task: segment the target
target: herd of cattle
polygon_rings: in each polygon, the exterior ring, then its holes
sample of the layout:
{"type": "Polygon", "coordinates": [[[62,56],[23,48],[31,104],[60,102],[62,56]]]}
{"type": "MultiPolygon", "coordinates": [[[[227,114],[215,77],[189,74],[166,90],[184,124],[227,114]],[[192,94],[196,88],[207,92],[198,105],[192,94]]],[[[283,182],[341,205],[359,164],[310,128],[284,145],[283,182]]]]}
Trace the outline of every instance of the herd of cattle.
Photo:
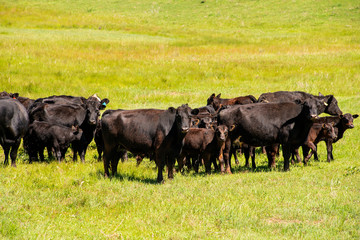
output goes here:
{"type": "Polygon", "coordinates": [[[354,127],[353,121],[359,114],[342,113],[334,96],[315,95],[298,91],[292,92],[281,91],[261,94],[258,100],[252,95],[223,100],[219,95],[212,94],[207,100],[207,106],[192,109],[186,104],[175,108],[171,107],[165,110],[156,109],[114,110],[106,110],[100,120],[100,110],[104,110],[109,102],[107,98],[101,99],[95,95],[88,98],[62,95],[36,99],[36,100],[5,92],[0,92],[0,143],[4,149],[5,159],[4,164],[8,164],[9,152],[12,166],[16,166],[17,151],[23,138],[23,147],[29,156],[29,162],[38,160],[38,156],[44,162],[44,149],[47,148],[49,156],[54,155],[58,161],[62,161],[68,148],[71,146],[73,153],[73,160],[77,161],[77,154],[84,163],[86,151],[91,141],[95,138],[100,160],[102,152],[105,176],[109,176],[110,169],[113,175],[117,173],[118,161],[125,156],[127,151],[134,153],[139,163],[144,156],[154,160],[158,168],[157,182],[163,182],[163,168],[167,166],[168,178],[173,178],[174,166],[177,160],[180,172],[186,164],[188,169],[193,168],[197,173],[200,162],[204,164],[206,173],[211,173],[211,165],[223,172],[231,173],[231,156],[236,157],[236,150],[244,151],[247,167],[249,157],[253,158],[251,167],[255,168],[255,147],[263,147],[263,151],[267,154],[269,167],[274,169],[280,143],[282,147],[285,171],[289,170],[289,159],[301,161],[298,152],[299,147],[303,147],[303,160],[305,165],[312,155],[317,159],[316,146],[319,141],[325,141],[328,153],[327,160],[332,160],[332,144],[342,138],[345,130],[354,127]],[[318,117],[322,112],[333,116],[318,117]]]}

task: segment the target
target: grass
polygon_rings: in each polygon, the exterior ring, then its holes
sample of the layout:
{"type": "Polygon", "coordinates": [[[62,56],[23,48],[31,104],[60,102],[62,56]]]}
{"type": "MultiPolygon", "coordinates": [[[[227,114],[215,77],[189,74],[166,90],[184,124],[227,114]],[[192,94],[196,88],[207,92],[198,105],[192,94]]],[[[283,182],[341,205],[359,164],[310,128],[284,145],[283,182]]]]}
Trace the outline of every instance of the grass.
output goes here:
{"type": "MultiPolygon", "coordinates": [[[[257,97],[263,92],[283,90],[296,90],[335,95],[343,112],[357,113],[360,108],[360,4],[355,0],[295,1],[206,0],[203,4],[199,1],[96,0],[62,1],[28,0],[0,0],[0,81],[2,90],[33,98],[64,94],[87,97],[95,93],[101,97],[110,99],[109,109],[165,108],[186,103],[193,107],[203,106],[212,93],[221,93],[224,98],[252,94],[257,97]]],[[[205,174],[177,174],[174,180],[161,185],[156,184],[155,164],[146,160],[137,168],[133,158],[119,165],[119,175],[111,180],[103,178],[103,165],[96,162],[97,154],[93,142],[86,156],[86,164],[71,162],[70,151],[66,163],[58,164],[54,162],[27,164],[28,159],[21,148],[16,168],[0,167],[0,238],[11,239],[152,239],[358,239],[360,235],[359,179],[360,167],[358,119],[354,128],[345,133],[345,137],[334,146],[334,162],[327,164],[324,144],[319,144],[320,162],[311,161],[310,166],[294,165],[289,173],[282,172],[282,159],[278,159],[276,171],[268,172],[265,155],[257,155],[257,171],[234,165],[234,175],[205,174]]]]}

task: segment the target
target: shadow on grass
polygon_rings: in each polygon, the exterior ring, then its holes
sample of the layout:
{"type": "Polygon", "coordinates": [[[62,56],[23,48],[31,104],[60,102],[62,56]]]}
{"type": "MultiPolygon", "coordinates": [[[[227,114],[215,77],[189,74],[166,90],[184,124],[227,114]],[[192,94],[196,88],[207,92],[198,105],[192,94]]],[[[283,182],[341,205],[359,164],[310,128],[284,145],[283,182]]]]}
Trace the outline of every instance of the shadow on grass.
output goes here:
{"type": "MultiPolygon", "coordinates": [[[[134,182],[138,182],[148,184],[152,184],[154,185],[159,184],[156,179],[157,178],[151,178],[140,176],[136,176],[135,174],[119,173],[118,173],[113,176],[111,176],[107,179],[112,180],[123,181],[125,180],[134,182]]],[[[104,179],[104,171],[98,169],[96,173],[90,173],[91,176],[96,175],[98,179],[104,179]]]]}

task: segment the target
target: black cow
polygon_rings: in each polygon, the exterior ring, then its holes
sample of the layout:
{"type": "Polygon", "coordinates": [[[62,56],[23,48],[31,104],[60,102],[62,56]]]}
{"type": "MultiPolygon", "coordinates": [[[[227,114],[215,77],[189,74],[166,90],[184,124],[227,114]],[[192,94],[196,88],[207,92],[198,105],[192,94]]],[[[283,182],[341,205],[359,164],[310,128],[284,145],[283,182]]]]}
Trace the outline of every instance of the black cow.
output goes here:
{"type": "Polygon", "coordinates": [[[112,174],[115,175],[117,171],[117,166],[120,156],[119,150],[125,149],[135,154],[141,154],[146,153],[155,156],[155,161],[158,168],[157,182],[163,182],[163,169],[166,162],[168,169],[168,178],[173,179],[173,167],[175,162],[175,158],[179,155],[182,145],[182,141],[186,133],[190,128],[192,115],[198,113],[197,109],[192,110],[187,104],[181,106],[176,109],[171,107],[167,110],[151,109],[123,110],[113,110],[105,111],[102,117],[101,121],[104,144],[104,164],[105,176],[109,176],[109,168],[111,163],[112,174]]]}
{"type": "Polygon", "coordinates": [[[38,160],[37,156],[40,155],[41,161],[44,161],[44,157],[43,153],[45,146],[49,149],[54,149],[56,157],[59,162],[63,160],[66,152],[72,142],[76,140],[80,140],[82,134],[82,130],[77,126],[68,127],[43,121],[34,121],[29,127],[28,131],[24,137],[24,149],[28,152],[29,156],[29,162],[36,161],[38,160]]]}
{"type": "Polygon", "coordinates": [[[5,91],[1,92],[0,93],[0,98],[11,98],[16,99],[28,110],[32,104],[33,104],[35,100],[28,98],[19,96],[19,93],[8,93],[5,91]]]}
{"type": "Polygon", "coordinates": [[[265,93],[261,94],[258,100],[258,102],[266,103],[273,102],[271,103],[292,102],[298,100],[303,101],[308,98],[314,98],[323,102],[323,103],[326,107],[324,111],[324,112],[329,114],[332,115],[336,115],[338,116],[342,114],[342,112],[338,106],[338,102],[337,101],[333,95],[329,95],[325,96],[320,93],[319,92],[319,96],[316,96],[305,92],[297,91],[279,91],[277,92],[273,92],[265,93]]]}
{"type": "Polygon", "coordinates": [[[36,100],[29,111],[30,119],[31,122],[35,120],[42,121],[46,121],[50,123],[63,125],[69,127],[79,125],[83,132],[81,139],[72,143],[73,153],[74,151],[73,160],[77,161],[77,154],[79,154],[82,162],[85,162],[85,156],[87,147],[94,137],[97,123],[100,115],[100,110],[105,109],[109,101],[107,98],[101,100],[95,95],[88,98],[67,96],[63,95],[64,96],[53,96],[36,100]]]}
{"type": "Polygon", "coordinates": [[[15,167],[16,163],[17,152],[22,138],[25,134],[28,128],[29,120],[27,112],[25,108],[18,100],[9,98],[0,99],[0,143],[4,150],[5,159],[4,164],[7,165],[8,163],[8,156],[10,151],[11,165],[15,167]]]}
{"type": "Polygon", "coordinates": [[[221,97],[221,93],[216,96],[215,97],[215,93],[213,93],[207,100],[207,105],[212,105],[213,107],[216,111],[222,107],[220,106],[237,105],[242,105],[246,104],[255,103],[257,102],[257,99],[253,96],[252,95],[242,96],[234,98],[228,99],[223,99],[219,97],[221,97]]]}
{"type": "MultiPolygon", "coordinates": [[[[104,148],[104,143],[102,135],[101,125],[101,121],[98,121],[95,132],[94,140],[97,148],[98,156],[98,160],[99,162],[102,161],[102,155],[104,148]]],[[[126,150],[125,149],[121,155],[122,162],[126,161],[128,159],[128,155],[126,150]]],[[[138,160],[138,164],[140,164],[142,160],[143,159],[137,156],[136,159],[138,160]]]]}
{"type": "MultiPolygon", "coordinates": [[[[323,102],[316,99],[307,99],[303,102],[295,103],[294,102],[280,103],[261,103],[235,106],[224,110],[219,113],[218,120],[218,124],[224,124],[231,130],[226,145],[224,153],[224,158],[227,172],[231,173],[229,162],[229,153],[232,141],[241,136],[240,140],[254,146],[268,146],[276,144],[283,144],[284,168],[285,171],[289,170],[289,158],[292,149],[301,145],[304,141],[311,125],[310,119],[325,111],[325,106],[323,102]]],[[[222,173],[224,171],[223,164],[220,164],[222,173]]],[[[270,168],[276,163],[270,162],[270,168]]]]}
{"type": "MultiPolygon", "coordinates": [[[[335,143],[340,140],[343,136],[346,130],[354,128],[354,124],[353,123],[354,119],[358,118],[358,114],[353,115],[349,113],[345,113],[347,114],[336,116],[322,117],[313,121],[316,123],[324,124],[329,123],[334,125],[334,131],[337,137],[335,139],[327,138],[322,138],[318,140],[321,141],[325,141],[327,149],[327,161],[329,162],[334,159],[332,154],[333,148],[332,144],[335,143]]],[[[304,159],[307,155],[309,151],[309,147],[303,146],[303,151],[304,159]]],[[[315,151],[314,155],[314,159],[318,160],[317,154],[315,151]]],[[[316,143],[315,146],[316,148],[316,143]]]]}
{"type": "MultiPolygon", "coordinates": [[[[329,95],[325,96],[319,92],[319,96],[312,95],[312,94],[300,91],[279,91],[277,92],[270,92],[261,94],[258,99],[258,102],[264,103],[268,103],[270,102],[274,103],[291,102],[299,100],[302,101],[309,98],[313,98],[322,101],[326,107],[324,112],[333,115],[338,116],[342,114],[342,112],[338,106],[338,102],[333,95],[329,95]]],[[[267,156],[273,156],[273,159],[269,159],[269,164],[270,162],[274,163],[275,158],[273,153],[280,147],[273,145],[266,147],[267,151],[272,152],[267,156]]],[[[300,157],[298,153],[298,149],[292,149],[292,158],[293,160],[295,155],[299,162],[301,161],[300,157]]]]}

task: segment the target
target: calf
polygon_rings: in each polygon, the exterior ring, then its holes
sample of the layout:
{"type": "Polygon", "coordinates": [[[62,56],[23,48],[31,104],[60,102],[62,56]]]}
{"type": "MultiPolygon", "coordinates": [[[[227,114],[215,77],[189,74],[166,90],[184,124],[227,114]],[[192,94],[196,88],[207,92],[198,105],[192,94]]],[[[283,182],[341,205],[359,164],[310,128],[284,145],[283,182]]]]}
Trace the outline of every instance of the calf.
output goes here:
{"type": "MultiPolygon", "coordinates": [[[[181,170],[184,163],[184,159],[187,155],[194,156],[200,155],[200,159],[203,159],[206,173],[209,174],[211,173],[211,163],[213,163],[217,169],[216,158],[222,158],[222,151],[225,145],[225,141],[228,135],[228,128],[224,125],[220,125],[214,129],[194,128],[190,129],[186,135],[183,141],[183,146],[180,154],[178,158],[179,169],[181,170]]],[[[196,173],[198,170],[198,161],[194,166],[196,173]]]]}
{"type": "Polygon", "coordinates": [[[306,157],[304,155],[304,159],[303,161],[305,165],[306,165],[308,161],[311,157],[313,153],[315,153],[317,148],[316,146],[319,141],[323,139],[328,139],[333,140],[337,137],[334,130],[333,123],[332,124],[326,123],[320,124],[322,123],[314,123],[311,127],[308,134],[307,138],[304,144],[304,145],[312,150],[306,157]]]}
{"type": "Polygon", "coordinates": [[[235,105],[242,105],[246,104],[255,103],[257,102],[257,99],[253,96],[252,95],[242,96],[234,98],[228,99],[223,99],[219,97],[221,97],[221,93],[216,96],[215,97],[215,93],[213,93],[207,100],[207,105],[212,105],[215,110],[216,111],[222,107],[220,106],[235,105]]]}
{"type": "MultiPolygon", "coordinates": [[[[347,114],[336,116],[322,117],[315,120],[316,123],[330,123],[334,125],[334,131],[337,137],[335,139],[323,138],[319,139],[319,141],[325,141],[327,149],[327,161],[329,162],[334,159],[332,154],[333,148],[332,144],[338,141],[343,137],[346,130],[354,128],[354,124],[353,123],[354,119],[358,118],[358,114],[353,115],[349,113],[345,113],[347,114]]],[[[303,151],[304,157],[307,156],[308,151],[309,153],[309,148],[303,147],[303,151]]],[[[318,159],[316,152],[314,154],[314,159],[318,159]]],[[[316,143],[315,146],[316,148],[316,143]]]]}
{"type": "Polygon", "coordinates": [[[3,148],[5,157],[4,164],[7,165],[8,163],[8,157],[10,152],[11,164],[14,167],[16,167],[16,162],[17,152],[20,145],[21,139],[25,134],[28,128],[29,120],[27,112],[25,108],[18,100],[9,98],[1,98],[0,101],[0,144],[3,148]]]}
{"type": "Polygon", "coordinates": [[[43,152],[45,147],[48,147],[48,149],[54,149],[57,160],[60,162],[64,159],[67,150],[72,142],[80,139],[82,135],[82,130],[77,127],[72,126],[71,128],[60,125],[55,124],[51,124],[47,122],[41,121],[34,121],[29,127],[28,131],[24,138],[24,149],[28,152],[29,156],[29,160],[30,164],[33,160],[37,160],[37,156],[39,153],[41,161],[44,161],[44,157],[43,152]]]}

